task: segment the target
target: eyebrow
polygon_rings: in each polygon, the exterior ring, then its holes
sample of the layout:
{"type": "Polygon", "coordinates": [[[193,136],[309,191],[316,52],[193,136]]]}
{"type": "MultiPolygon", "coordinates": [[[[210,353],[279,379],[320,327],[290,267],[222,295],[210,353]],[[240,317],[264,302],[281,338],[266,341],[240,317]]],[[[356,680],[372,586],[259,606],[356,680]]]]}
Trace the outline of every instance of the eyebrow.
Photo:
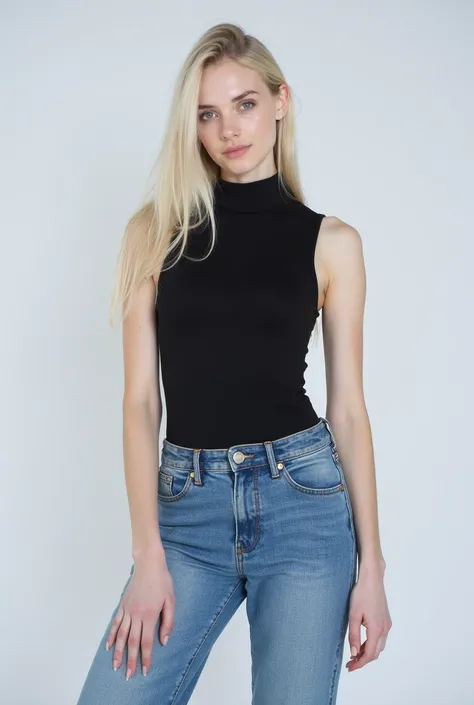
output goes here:
{"type": "MultiPolygon", "coordinates": [[[[232,99],[232,103],[238,102],[239,101],[245,97],[251,94],[259,94],[258,91],[252,90],[248,90],[232,99]]],[[[198,109],[207,109],[214,108],[217,106],[207,104],[203,104],[198,106],[198,109]]]]}

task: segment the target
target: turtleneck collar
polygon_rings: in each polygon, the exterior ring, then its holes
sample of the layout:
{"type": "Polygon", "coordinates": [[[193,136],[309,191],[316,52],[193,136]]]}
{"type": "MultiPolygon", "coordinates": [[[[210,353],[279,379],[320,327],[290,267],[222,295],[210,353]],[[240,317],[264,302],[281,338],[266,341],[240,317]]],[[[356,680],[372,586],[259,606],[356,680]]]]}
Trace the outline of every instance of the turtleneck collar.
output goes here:
{"type": "Polygon", "coordinates": [[[217,204],[231,210],[243,212],[255,212],[271,210],[281,208],[292,200],[284,191],[279,182],[279,171],[272,175],[272,176],[249,182],[231,182],[218,177],[215,187],[215,199],[217,204]]]}

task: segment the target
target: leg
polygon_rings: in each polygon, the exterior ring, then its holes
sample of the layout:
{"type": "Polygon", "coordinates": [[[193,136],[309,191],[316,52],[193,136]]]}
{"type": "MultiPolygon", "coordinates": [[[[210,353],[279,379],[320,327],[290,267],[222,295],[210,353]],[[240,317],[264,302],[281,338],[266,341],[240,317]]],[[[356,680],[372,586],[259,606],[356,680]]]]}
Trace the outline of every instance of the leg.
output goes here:
{"type": "Polygon", "coordinates": [[[174,627],[166,647],[158,639],[160,619],[157,623],[150,672],[144,677],[141,671],[141,658],[139,653],[136,674],[127,682],[125,678],[127,649],[125,650],[121,668],[116,672],[112,668],[113,650],[105,651],[105,644],[118,603],[112,614],[87,675],[79,700],[78,705],[182,705],[188,702],[214,643],[245,597],[243,580],[236,570],[233,548],[234,519],[232,511],[232,474],[227,472],[213,472],[198,479],[198,467],[191,483],[193,464],[185,468],[175,461],[181,462],[188,456],[177,447],[170,463],[166,447],[162,454],[162,464],[159,475],[159,525],[168,568],[172,576],[176,600],[174,627]]]}
{"type": "Polygon", "coordinates": [[[281,463],[281,473],[273,478],[265,471],[259,476],[259,540],[245,556],[247,601],[246,606],[250,629],[252,665],[252,705],[335,705],[349,614],[349,600],[356,573],[356,548],[351,511],[343,474],[332,458],[330,446],[281,463]]]}
{"type": "Polygon", "coordinates": [[[286,705],[291,702],[300,705],[332,705],[335,701],[343,654],[344,639],[347,625],[347,585],[341,584],[330,575],[323,579],[317,580],[310,576],[284,574],[247,582],[247,609],[251,632],[253,705],[286,705]]]}

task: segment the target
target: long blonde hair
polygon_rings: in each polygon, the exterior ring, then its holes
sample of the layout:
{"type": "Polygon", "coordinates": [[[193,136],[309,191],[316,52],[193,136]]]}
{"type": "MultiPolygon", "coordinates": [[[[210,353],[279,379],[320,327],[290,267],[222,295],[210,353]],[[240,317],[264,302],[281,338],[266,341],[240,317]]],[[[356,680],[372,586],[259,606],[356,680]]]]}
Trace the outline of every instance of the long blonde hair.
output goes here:
{"type": "MultiPolygon", "coordinates": [[[[282,82],[287,83],[281,70],[271,53],[258,39],[245,33],[238,24],[222,23],[209,28],[194,45],[183,63],[175,85],[162,147],[155,165],[156,173],[151,191],[145,202],[127,223],[117,263],[109,319],[113,328],[117,304],[121,303],[122,317],[126,316],[135,293],[144,280],[152,276],[156,284],[155,303],[158,292],[158,283],[165,259],[177,247],[179,260],[185,249],[189,230],[205,223],[211,223],[213,246],[216,238],[216,226],[214,217],[213,188],[219,176],[219,166],[212,161],[199,140],[197,121],[200,81],[205,68],[224,59],[231,59],[259,74],[272,94],[276,95],[282,82]]],[[[285,189],[285,181],[295,199],[305,203],[300,183],[295,152],[295,122],[293,98],[290,90],[287,112],[277,123],[277,129],[274,156],[281,186],[285,189]]]]}

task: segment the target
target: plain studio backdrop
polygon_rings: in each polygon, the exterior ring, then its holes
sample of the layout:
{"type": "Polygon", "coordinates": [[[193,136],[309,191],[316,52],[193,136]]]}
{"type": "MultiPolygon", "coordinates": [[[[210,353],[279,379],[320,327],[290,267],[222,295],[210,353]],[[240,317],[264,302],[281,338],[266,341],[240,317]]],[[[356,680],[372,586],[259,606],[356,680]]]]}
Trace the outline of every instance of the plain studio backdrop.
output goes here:
{"type": "MultiPolygon", "coordinates": [[[[160,146],[174,80],[190,46],[209,26],[222,21],[236,22],[266,43],[284,70],[296,98],[298,155],[304,190],[312,209],[344,219],[361,233],[367,270],[363,384],[374,438],[382,547],[387,563],[385,583],[393,624],[385,650],[376,661],[349,675],[343,665],[337,702],[344,705],[474,704],[472,677],[473,521],[473,260],[472,205],[473,123],[473,6],[467,2],[248,2],[240,3],[132,1],[3,0],[1,7],[1,361],[1,605],[0,702],[4,705],[74,705],[91,661],[131,566],[131,537],[123,471],[121,411],[123,379],[120,325],[113,332],[107,321],[113,272],[123,229],[145,191],[160,146]]],[[[250,644],[244,604],[217,641],[191,700],[193,705],[250,704],[250,644]]],[[[319,415],[326,413],[322,337],[308,352],[307,391],[319,415]]],[[[350,657],[346,638],[343,664],[350,657]]]]}

